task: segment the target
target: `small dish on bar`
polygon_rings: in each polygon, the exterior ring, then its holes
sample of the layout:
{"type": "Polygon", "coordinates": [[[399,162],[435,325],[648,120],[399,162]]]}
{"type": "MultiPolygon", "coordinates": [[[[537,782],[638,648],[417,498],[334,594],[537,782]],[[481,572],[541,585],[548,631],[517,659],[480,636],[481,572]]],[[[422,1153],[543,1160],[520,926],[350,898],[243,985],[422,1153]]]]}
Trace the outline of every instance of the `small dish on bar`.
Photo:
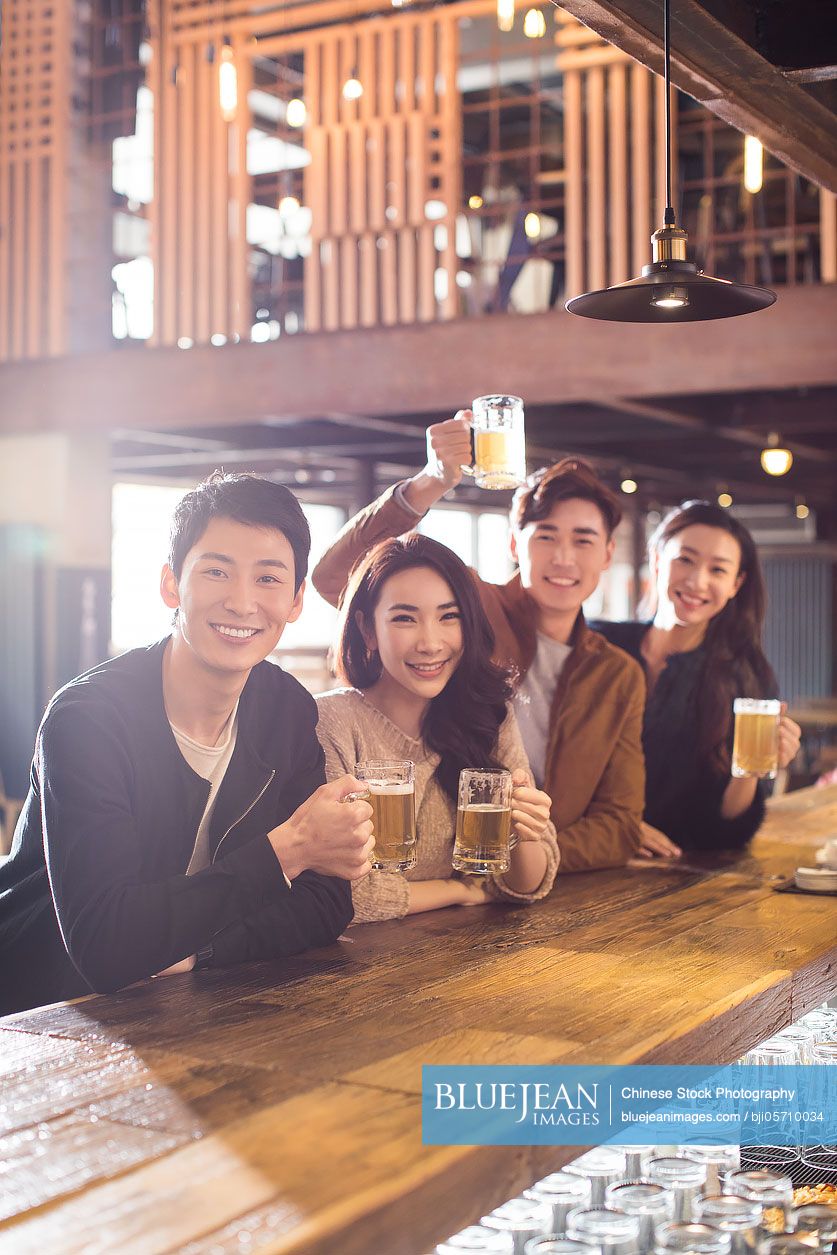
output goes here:
{"type": "Polygon", "coordinates": [[[837,869],[826,867],[797,867],[795,874],[795,882],[798,888],[814,892],[827,893],[837,893],[837,869]]]}

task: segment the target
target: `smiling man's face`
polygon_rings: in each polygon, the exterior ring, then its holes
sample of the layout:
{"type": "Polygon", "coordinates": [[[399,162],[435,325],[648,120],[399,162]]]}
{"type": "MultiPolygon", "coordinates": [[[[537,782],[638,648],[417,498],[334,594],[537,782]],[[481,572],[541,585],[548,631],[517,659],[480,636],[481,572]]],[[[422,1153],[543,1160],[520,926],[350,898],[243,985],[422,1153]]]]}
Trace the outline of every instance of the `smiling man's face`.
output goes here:
{"type": "Polygon", "coordinates": [[[301,612],[304,585],[295,593],[295,565],[292,547],[283,533],[271,528],[261,528],[216,516],[185,557],[179,579],[167,565],[163,571],[161,591],[165,604],[178,611],[176,631],[203,666],[215,671],[248,671],[273,651],[287,623],[295,621],[301,612]]]}
{"type": "Polygon", "coordinates": [[[602,512],[594,502],[579,497],[557,502],[546,518],[532,522],[512,535],[512,552],[518,563],[523,587],[527,589],[544,619],[575,615],[597,586],[602,573],[610,565],[614,544],[608,537],[602,512]]]}

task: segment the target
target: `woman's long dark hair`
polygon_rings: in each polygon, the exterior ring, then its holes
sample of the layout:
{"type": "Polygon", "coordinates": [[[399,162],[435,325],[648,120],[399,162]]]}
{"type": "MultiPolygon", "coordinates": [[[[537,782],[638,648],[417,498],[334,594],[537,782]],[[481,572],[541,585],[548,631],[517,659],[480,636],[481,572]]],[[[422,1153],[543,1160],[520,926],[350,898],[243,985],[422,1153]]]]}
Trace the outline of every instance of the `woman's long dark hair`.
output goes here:
{"type": "Polygon", "coordinates": [[[744,577],[738,592],[710,622],[705,639],[707,655],[697,697],[698,721],[698,753],[725,774],[730,770],[730,741],[733,699],[738,696],[761,698],[777,696],[778,686],[774,673],[762,649],[762,632],[766,602],[765,586],[755,544],[749,530],[726,510],[707,501],[691,500],[668,512],[649,540],[649,555],[659,557],[666,543],[690,525],[704,525],[724,531],[737,541],[741,553],[739,573],[744,577]]]}
{"type": "Polygon", "coordinates": [[[368,650],[360,622],[370,630],[385,580],[407,569],[431,568],[450,586],[460,612],[463,649],[461,659],[445,688],[429,704],[423,719],[422,736],[428,747],[441,756],[436,776],[448,797],[456,801],[459,773],[464,767],[501,767],[496,758],[498,735],[512,690],[507,672],[492,661],[495,637],[481,604],[472,575],[462,561],[445,546],[417,532],[402,538],[384,540],[363,557],[353,569],[341,607],[336,663],[339,679],[365,691],[381,678],[382,664],[377,650],[368,650]]]}

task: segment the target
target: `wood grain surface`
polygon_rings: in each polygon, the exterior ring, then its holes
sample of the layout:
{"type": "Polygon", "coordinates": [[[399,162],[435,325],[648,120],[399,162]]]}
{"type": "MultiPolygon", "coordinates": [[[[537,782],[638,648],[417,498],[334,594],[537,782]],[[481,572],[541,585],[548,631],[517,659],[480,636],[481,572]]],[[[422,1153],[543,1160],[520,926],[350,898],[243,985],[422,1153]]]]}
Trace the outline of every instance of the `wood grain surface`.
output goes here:
{"type": "Polygon", "coordinates": [[[748,852],[669,865],[640,863],[619,871],[561,877],[551,897],[531,908],[500,905],[440,911],[402,921],[356,927],[332,947],[289,960],[149,981],[117,994],[58,1005],[0,1020],[0,1255],[50,1252],[215,1255],[245,1252],[332,1255],[422,1255],[441,1239],[579,1153],[579,1148],[424,1147],[420,1127],[421,1066],[428,1063],[727,1062],[834,993],[837,982],[837,899],[771,892],[837,828],[837,787],[792,793],[771,804],[766,824],[748,852]]]}

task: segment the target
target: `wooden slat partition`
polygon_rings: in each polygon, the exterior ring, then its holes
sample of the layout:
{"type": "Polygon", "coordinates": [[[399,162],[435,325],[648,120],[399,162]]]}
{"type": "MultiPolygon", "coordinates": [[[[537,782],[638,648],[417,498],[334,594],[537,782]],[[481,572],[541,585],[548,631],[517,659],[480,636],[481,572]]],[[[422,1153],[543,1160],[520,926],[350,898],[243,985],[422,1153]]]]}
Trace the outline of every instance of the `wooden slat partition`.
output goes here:
{"type": "Polygon", "coordinates": [[[820,217],[821,229],[820,246],[820,277],[822,282],[826,283],[837,282],[837,197],[825,189],[820,189],[820,217]]]}
{"type": "Polygon", "coordinates": [[[566,282],[568,293],[574,295],[585,291],[584,174],[582,141],[583,127],[582,81],[580,71],[570,70],[564,73],[564,139],[566,174],[566,282]]]}
{"type": "Polygon", "coordinates": [[[608,130],[609,186],[608,209],[610,250],[608,283],[615,284],[630,278],[629,245],[628,146],[627,105],[627,67],[624,63],[608,66],[608,130]]]}
{"type": "Polygon", "coordinates": [[[45,0],[7,0],[3,5],[3,37],[0,43],[0,362],[66,352],[69,314],[66,306],[67,184],[70,171],[69,126],[71,102],[72,8],[45,0]]]}
{"type": "Polygon", "coordinates": [[[588,267],[587,286],[591,289],[598,289],[607,285],[606,247],[605,126],[605,67],[597,66],[586,72],[587,143],[586,147],[588,200],[586,219],[587,223],[587,255],[588,267]]]}
{"type": "Polygon", "coordinates": [[[456,85],[458,50],[456,16],[436,12],[372,19],[360,28],[336,27],[303,33],[286,42],[276,36],[259,46],[302,48],[307,59],[323,65],[318,85],[322,106],[309,113],[306,140],[312,159],[304,174],[304,195],[313,212],[312,253],[305,266],[305,313],[307,329],[368,326],[378,319],[385,325],[452,317],[457,311],[455,228],[461,197],[459,100],[456,85]],[[343,99],[342,83],[356,72],[365,90],[358,102],[343,99]],[[445,273],[446,294],[437,300],[434,277],[440,268],[445,273]],[[444,210],[428,219],[428,201],[440,202],[444,210]]]}
{"type": "Polygon", "coordinates": [[[637,274],[650,259],[651,208],[650,77],[648,70],[638,64],[633,64],[630,69],[631,85],[631,165],[632,271],[637,274]]]}

